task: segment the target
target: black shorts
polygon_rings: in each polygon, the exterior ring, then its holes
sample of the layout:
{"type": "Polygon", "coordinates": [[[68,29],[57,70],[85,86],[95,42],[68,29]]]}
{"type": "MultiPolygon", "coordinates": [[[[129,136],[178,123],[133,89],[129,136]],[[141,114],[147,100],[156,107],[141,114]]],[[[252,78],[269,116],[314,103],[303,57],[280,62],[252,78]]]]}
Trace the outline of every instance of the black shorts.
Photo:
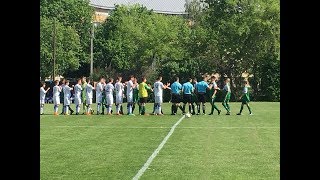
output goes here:
{"type": "Polygon", "coordinates": [[[142,97],[144,98],[140,98],[140,103],[147,103],[147,97],[142,97]]]}
{"type": "Polygon", "coordinates": [[[183,94],[183,102],[184,104],[188,103],[192,103],[192,95],[190,94],[183,94]]]}
{"type": "Polygon", "coordinates": [[[199,102],[205,103],[206,101],[206,94],[204,93],[198,93],[198,97],[197,95],[198,99],[198,103],[199,102]]]}
{"type": "Polygon", "coordinates": [[[180,94],[172,94],[171,101],[173,103],[180,103],[181,101],[180,94]]]}

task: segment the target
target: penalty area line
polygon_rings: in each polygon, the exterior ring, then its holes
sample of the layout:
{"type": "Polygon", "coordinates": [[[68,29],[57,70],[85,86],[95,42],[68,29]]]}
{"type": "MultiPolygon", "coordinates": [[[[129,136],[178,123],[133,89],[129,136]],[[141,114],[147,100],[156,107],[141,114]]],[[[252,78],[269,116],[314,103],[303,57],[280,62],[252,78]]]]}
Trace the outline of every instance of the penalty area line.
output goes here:
{"type": "Polygon", "coordinates": [[[167,135],[160,144],[150,157],[148,159],[146,162],[141,168],[138,172],[132,179],[133,180],[138,180],[143,174],[152,162],[155,157],[156,157],[159,152],[163,147],[164,145],[173,133],[177,125],[179,125],[181,121],[185,118],[185,115],[183,115],[171,128],[171,129],[167,135]]]}

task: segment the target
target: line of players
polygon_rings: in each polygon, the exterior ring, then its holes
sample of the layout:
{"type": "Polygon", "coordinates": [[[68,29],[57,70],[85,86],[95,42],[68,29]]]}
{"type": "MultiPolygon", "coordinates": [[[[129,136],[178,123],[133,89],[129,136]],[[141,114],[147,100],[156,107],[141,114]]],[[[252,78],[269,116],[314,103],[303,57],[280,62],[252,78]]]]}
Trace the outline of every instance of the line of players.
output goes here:
{"type": "MultiPolygon", "coordinates": [[[[118,77],[114,85],[114,78],[109,78],[107,83],[105,78],[101,77],[99,82],[93,82],[88,78],[83,77],[82,79],[78,78],[76,86],[69,87],[69,80],[63,80],[59,86],[59,80],[56,80],[53,89],[54,115],[58,115],[58,108],[60,104],[60,101],[63,102],[62,114],[66,115],[73,114],[74,110],[70,107],[71,101],[71,91],[74,90],[74,102],[76,106],[76,115],[80,115],[80,108],[83,103],[83,114],[90,115],[94,113],[93,109],[91,108],[94,89],[96,93],[97,115],[103,114],[106,107],[106,114],[109,115],[113,114],[112,107],[114,103],[114,91],[115,95],[116,115],[124,115],[122,106],[125,88],[126,86],[127,111],[127,115],[131,115],[134,116],[133,112],[137,103],[139,107],[139,115],[150,115],[146,113],[146,105],[148,97],[148,91],[153,91],[155,103],[152,114],[157,115],[163,115],[162,109],[163,97],[163,90],[167,89],[171,90],[171,100],[172,104],[171,109],[171,115],[176,115],[179,108],[183,114],[188,113],[200,115],[200,110],[202,106],[202,114],[206,114],[206,109],[205,104],[208,91],[210,96],[211,111],[209,115],[213,114],[215,109],[220,116],[221,111],[215,104],[217,92],[221,89],[216,84],[217,78],[213,75],[209,84],[207,81],[207,77],[204,77],[202,81],[199,82],[195,79],[189,78],[188,81],[181,85],[178,77],[175,78],[175,82],[170,85],[170,83],[164,84],[163,85],[161,76],[158,77],[152,88],[150,84],[146,84],[147,78],[143,77],[140,84],[138,84],[137,80],[132,74],[127,82],[122,83],[122,77],[118,77]],[[188,106],[188,112],[186,112],[186,106],[188,106]],[[183,101],[183,105],[179,104],[183,101]]],[[[227,111],[226,115],[230,115],[231,113],[229,102],[231,96],[230,79],[226,78],[224,82],[224,88],[222,89],[224,93],[224,99],[222,105],[227,111]]],[[[243,94],[241,98],[242,102],[240,112],[236,115],[241,115],[244,105],[246,105],[249,111],[250,115],[252,115],[251,109],[249,105],[250,100],[249,95],[249,90],[250,86],[248,81],[244,81],[243,94]]],[[[40,114],[43,114],[44,103],[45,95],[50,88],[45,90],[45,83],[42,83],[40,89],[40,114]]]]}

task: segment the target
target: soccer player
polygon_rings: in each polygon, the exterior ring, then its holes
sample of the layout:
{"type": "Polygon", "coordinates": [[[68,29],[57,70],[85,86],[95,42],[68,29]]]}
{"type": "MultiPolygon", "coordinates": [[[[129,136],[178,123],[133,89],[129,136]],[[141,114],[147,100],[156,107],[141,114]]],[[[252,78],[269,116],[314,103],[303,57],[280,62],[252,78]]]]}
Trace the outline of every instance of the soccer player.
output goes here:
{"type": "Polygon", "coordinates": [[[152,92],[151,85],[147,85],[146,82],[147,81],[145,77],[142,77],[142,81],[139,85],[139,89],[140,105],[140,109],[139,114],[142,115],[150,115],[146,113],[145,114],[146,109],[145,106],[147,102],[148,94],[148,90],[151,90],[152,92]]]}
{"type": "Polygon", "coordinates": [[[60,93],[62,90],[60,85],[59,87],[59,81],[57,80],[53,81],[55,82],[55,86],[53,88],[53,94],[54,110],[54,115],[58,115],[58,108],[60,104],[60,93]]]}
{"type": "MultiPolygon", "coordinates": [[[[66,79],[62,79],[60,87],[61,88],[60,97],[60,102],[63,102],[63,106],[62,110],[61,115],[64,115],[65,114],[65,110],[64,105],[65,107],[64,100],[64,94],[63,90],[66,82],[66,79]]],[[[70,114],[73,114],[74,110],[69,106],[68,107],[69,112],[70,110],[70,114]]]]}
{"type": "Polygon", "coordinates": [[[237,115],[241,115],[243,108],[244,105],[246,105],[249,111],[250,115],[253,115],[251,109],[249,105],[250,100],[249,93],[249,89],[251,88],[248,81],[246,79],[244,82],[244,87],[242,93],[243,93],[242,98],[241,97],[242,102],[241,106],[240,111],[237,115]]]}
{"type": "Polygon", "coordinates": [[[104,85],[105,81],[104,77],[101,77],[99,81],[99,83],[97,83],[95,88],[96,92],[96,96],[97,110],[97,115],[101,114],[100,113],[100,108],[102,104],[102,93],[104,89],[103,83],[104,85]]]}
{"type": "Polygon", "coordinates": [[[161,111],[161,105],[163,102],[163,89],[165,89],[171,84],[167,83],[165,86],[161,81],[162,81],[162,77],[160,75],[156,80],[156,82],[154,84],[154,89],[153,89],[155,97],[155,107],[154,114],[157,115],[163,115],[161,111]]]}
{"type": "Polygon", "coordinates": [[[194,92],[192,94],[192,104],[191,102],[192,108],[192,115],[195,115],[196,113],[195,107],[194,103],[195,104],[197,105],[198,103],[197,94],[196,85],[198,82],[197,83],[197,78],[193,78],[192,83],[194,88],[194,92]]]}
{"type": "MultiPolygon", "coordinates": [[[[132,110],[132,114],[133,114],[136,104],[140,103],[139,102],[139,85],[137,81],[137,78],[134,78],[133,85],[134,86],[133,91],[133,101],[132,110]]],[[[138,104],[139,109],[139,113],[140,111],[140,106],[138,104]]]]}
{"type": "Polygon", "coordinates": [[[115,84],[115,88],[114,86],[116,93],[116,113],[117,115],[121,115],[121,111],[122,107],[123,99],[124,85],[122,83],[122,77],[119,76],[117,79],[117,82],[115,84]]]}
{"type": "Polygon", "coordinates": [[[88,81],[85,88],[86,98],[86,107],[87,105],[86,110],[87,110],[86,113],[88,115],[94,114],[92,113],[94,112],[91,107],[93,95],[93,89],[95,89],[94,86],[91,85],[91,81],[89,78],[87,79],[88,81]]]}
{"type": "Polygon", "coordinates": [[[81,103],[82,105],[81,99],[82,101],[81,96],[82,89],[83,91],[81,84],[82,86],[82,81],[79,77],[79,79],[77,79],[77,83],[74,87],[74,95],[75,93],[74,97],[75,96],[74,100],[76,107],[76,115],[79,115],[80,109],[81,103]]]}
{"type": "Polygon", "coordinates": [[[171,97],[172,95],[171,100],[172,104],[171,109],[171,115],[176,115],[178,108],[179,107],[183,113],[183,109],[181,105],[180,104],[180,100],[181,102],[180,94],[182,89],[182,85],[179,82],[179,77],[176,77],[175,80],[175,82],[170,86],[171,90],[171,97]]]}
{"type": "Polygon", "coordinates": [[[211,102],[210,100],[211,106],[211,113],[208,115],[212,115],[214,111],[215,108],[220,116],[221,110],[219,110],[217,106],[214,104],[216,99],[216,94],[218,90],[220,90],[219,86],[218,88],[216,81],[218,79],[214,76],[212,76],[211,79],[212,88],[210,92],[211,92],[210,97],[211,95],[211,102]]]}
{"type": "Polygon", "coordinates": [[[226,115],[230,115],[231,112],[230,109],[229,103],[231,95],[230,82],[230,78],[227,78],[225,81],[225,85],[223,89],[225,94],[224,99],[222,104],[227,111],[226,115]]]}
{"type": "Polygon", "coordinates": [[[70,99],[71,97],[71,90],[73,90],[73,88],[69,87],[69,80],[66,80],[65,83],[65,85],[63,89],[64,95],[64,109],[65,115],[69,115],[69,113],[68,113],[71,101],[70,99]]]}
{"type": "Polygon", "coordinates": [[[126,93],[127,97],[127,114],[130,115],[134,115],[133,113],[134,97],[133,98],[134,93],[134,89],[135,89],[137,85],[136,78],[132,75],[131,74],[129,81],[127,83],[126,93]],[[132,82],[136,81],[135,82],[135,83],[132,82]]]}
{"type": "Polygon", "coordinates": [[[86,104],[87,106],[86,99],[86,87],[87,83],[86,81],[86,77],[83,76],[82,79],[82,88],[81,97],[83,105],[83,113],[81,114],[86,114],[86,104]]]}
{"type": "Polygon", "coordinates": [[[113,113],[111,112],[114,99],[113,96],[113,89],[114,91],[113,80],[114,82],[113,78],[109,78],[108,83],[105,87],[106,96],[107,106],[107,115],[111,115],[113,113]]]}
{"type": "Polygon", "coordinates": [[[212,87],[212,85],[209,86],[207,82],[207,78],[208,77],[204,76],[202,81],[201,81],[196,84],[197,95],[198,101],[197,108],[198,110],[197,115],[201,114],[200,113],[200,105],[202,104],[203,115],[206,115],[205,110],[206,94],[207,89],[211,89],[212,87]]]}
{"type": "Polygon", "coordinates": [[[44,82],[41,83],[40,92],[40,115],[43,115],[43,111],[45,102],[45,98],[46,94],[50,89],[50,87],[46,89],[48,90],[46,90],[44,89],[46,85],[46,83],[44,82]]]}
{"type": "Polygon", "coordinates": [[[187,82],[182,85],[183,101],[183,111],[184,115],[186,113],[185,108],[187,103],[189,108],[189,113],[192,113],[192,93],[194,92],[194,88],[192,84],[191,85],[192,79],[193,78],[189,78],[187,82]]]}

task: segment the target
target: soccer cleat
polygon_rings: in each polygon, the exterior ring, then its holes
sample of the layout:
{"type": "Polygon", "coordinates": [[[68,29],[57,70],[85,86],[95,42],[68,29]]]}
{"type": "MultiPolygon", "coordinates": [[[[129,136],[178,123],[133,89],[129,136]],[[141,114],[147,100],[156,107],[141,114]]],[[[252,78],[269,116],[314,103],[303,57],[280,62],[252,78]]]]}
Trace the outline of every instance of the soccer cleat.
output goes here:
{"type": "Polygon", "coordinates": [[[253,115],[253,113],[248,114],[251,115],[253,115]]]}
{"type": "Polygon", "coordinates": [[[71,114],[65,113],[65,115],[69,115],[71,114]]]}
{"type": "Polygon", "coordinates": [[[241,113],[237,113],[237,115],[243,115],[241,113]]]}
{"type": "Polygon", "coordinates": [[[82,115],[85,115],[87,113],[83,112],[82,115]]]}
{"type": "Polygon", "coordinates": [[[198,115],[200,115],[200,113],[195,114],[198,115]]]}
{"type": "Polygon", "coordinates": [[[226,115],[231,115],[230,112],[227,112],[226,115]]]}
{"type": "Polygon", "coordinates": [[[218,115],[220,115],[221,111],[222,110],[218,110],[218,115]]]}
{"type": "Polygon", "coordinates": [[[79,115],[79,113],[74,114],[77,115],[79,115]]]}
{"type": "Polygon", "coordinates": [[[40,113],[40,115],[43,115],[43,113],[40,113]]]}
{"type": "Polygon", "coordinates": [[[131,114],[133,113],[127,115],[131,116],[135,116],[135,114],[131,114]]]}
{"type": "Polygon", "coordinates": [[[203,113],[203,115],[206,115],[206,113],[203,113]]]}
{"type": "Polygon", "coordinates": [[[207,114],[209,115],[213,115],[213,113],[209,113],[211,114],[207,114]]]}
{"type": "Polygon", "coordinates": [[[74,110],[70,111],[70,115],[72,115],[74,111],[72,111],[74,110]]]}

